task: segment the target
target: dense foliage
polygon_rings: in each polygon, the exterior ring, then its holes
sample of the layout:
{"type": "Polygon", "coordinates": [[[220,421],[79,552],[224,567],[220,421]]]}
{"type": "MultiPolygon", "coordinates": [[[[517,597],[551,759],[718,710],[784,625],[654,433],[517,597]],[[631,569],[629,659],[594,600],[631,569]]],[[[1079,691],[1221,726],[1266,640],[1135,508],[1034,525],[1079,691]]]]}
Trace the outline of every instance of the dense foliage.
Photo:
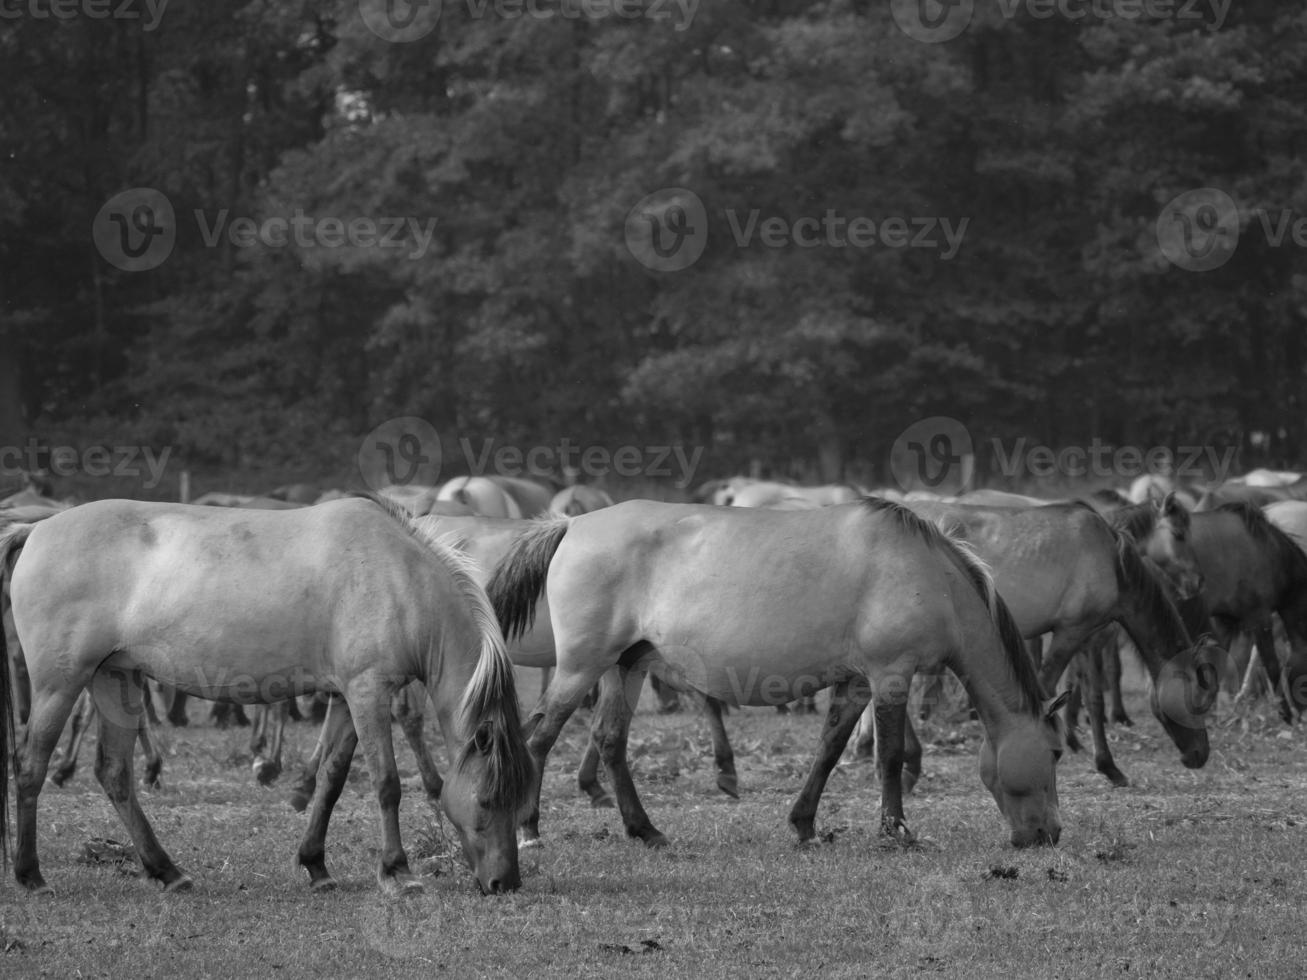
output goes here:
{"type": "Polygon", "coordinates": [[[373,30],[387,0],[281,3],[264,0],[174,1],[152,25],[146,2],[127,5],[139,18],[35,17],[36,1],[0,23],[0,442],[29,435],[174,445],[185,458],[207,465],[341,467],[370,428],[392,415],[422,415],[448,436],[503,442],[707,446],[705,469],[728,471],[756,459],[780,471],[883,480],[890,444],[915,419],[945,413],[981,436],[1065,444],[1238,446],[1243,466],[1307,462],[1304,251],[1282,220],[1307,216],[1300,139],[1307,138],[1307,15],[1298,4],[1213,4],[1142,4],[977,0],[965,31],[943,44],[912,39],[893,19],[915,4],[793,0],[579,3],[447,0],[421,39],[392,44],[373,30]],[[1201,186],[1224,190],[1238,205],[1238,250],[1212,271],[1180,269],[1159,252],[1156,228],[1168,200],[1201,186]],[[175,246],[157,268],[125,272],[107,259],[90,232],[104,203],[133,186],[159,190],[175,210],[175,246]],[[708,233],[701,258],[678,272],[647,268],[627,239],[647,219],[677,228],[684,191],[627,220],[642,198],[675,186],[702,200],[708,233]],[[875,221],[872,240],[851,246],[854,218],[875,221]]]}

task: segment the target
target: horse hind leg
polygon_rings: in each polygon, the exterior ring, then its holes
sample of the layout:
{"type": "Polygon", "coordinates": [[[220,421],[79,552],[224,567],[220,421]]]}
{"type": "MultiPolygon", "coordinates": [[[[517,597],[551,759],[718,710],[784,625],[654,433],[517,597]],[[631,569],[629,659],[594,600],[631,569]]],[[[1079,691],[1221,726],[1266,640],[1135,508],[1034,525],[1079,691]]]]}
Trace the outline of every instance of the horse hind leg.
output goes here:
{"type": "Polygon", "coordinates": [[[98,733],[96,776],[131,836],[139,858],[147,874],[161,882],[167,892],[187,890],[193,885],[191,878],[177,867],[158,841],[137,800],[133,771],[133,755],[144,715],[143,696],[143,679],[139,672],[110,669],[100,669],[90,684],[100,721],[98,733]]]}
{"type": "MultiPolygon", "coordinates": [[[[39,796],[48,772],[50,759],[69,717],[74,709],[80,689],[79,685],[51,692],[33,690],[30,714],[21,752],[16,760],[16,832],[14,869],[18,883],[33,893],[47,893],[51,891],[40,872],[37,850],[37,807],[39,796]]],[[[8,760],[0,760],[0,764],[8,764],[8,760]]]]}
{"type": "Polygon", "coordinates": [[[815,837],[815,817],[819,802],[830,774],[838,761],[859,718],[871,700],[871,690],[865,678],[859,676],[838,684],[832,691],[825,724],[823,728],[819,745],[806,781],[789,814],[789,822],[803,844],[815,837]]]}

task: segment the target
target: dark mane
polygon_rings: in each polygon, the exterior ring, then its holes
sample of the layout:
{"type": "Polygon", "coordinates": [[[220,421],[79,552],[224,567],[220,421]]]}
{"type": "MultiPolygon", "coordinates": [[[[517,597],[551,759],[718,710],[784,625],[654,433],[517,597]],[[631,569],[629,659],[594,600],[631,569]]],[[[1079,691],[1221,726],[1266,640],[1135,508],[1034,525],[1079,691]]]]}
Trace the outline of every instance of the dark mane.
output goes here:
{"type": "Polygon", "coordinates": [[[901,530],[924,540],[930,547],[945,554],[966,577],[986,606],[997,629],[1008,664],[1032,715],[1041,716],[1045,695],[1019,629],[1008,607],[996,589],[989,568],[977,555],[970,545],[946,533],[936,524],[922,517],[907,507],[881,497],[867,496],[860,503],[873,513],[888,513],[895,518],[901,530]]]}
{"type": "Polygon", "coordinates": [[[1148,537],[1156,523],[1156,511],[1151,502],[1144,502],[1130,505],[1111,512],[1105,516],[1109,524],[1114,528],[1125,533],[1137,541],[1141,541],[1148,537]]]}
{"type": "Polygon", "coordinates": [[[1282,594],[1286,587],[1307,588],[1307,552],[1284,531],[1270,521],[1261,507],[1251,503],[1240,501],[1224,503],[1213,511],[1230,513],[1239,517],[1251,537],[1273,553],[1277,570],[1286,573],[1291,577],[1279,590],[1282,594]]]}
{"type": "MultiPolygon", "coordinates": [[[[1156,566],[1139,556],[1134,538],[1101,518],[1106,529],[1113,537],[1116,549],[1115,567],[1118,586],[1122,592],[1133,597],[1140,607],[1141,614],[1156,623],[1166,649],[1175,652],[1192,648],[1193,640],[1164,584],[1165,580],[1156,566]]],[[[1137,648],[1148,666],[1151,674],[1156,677],[1161,665],[1158,652],[1147,643],[1136,643],[1137,648]]]]}

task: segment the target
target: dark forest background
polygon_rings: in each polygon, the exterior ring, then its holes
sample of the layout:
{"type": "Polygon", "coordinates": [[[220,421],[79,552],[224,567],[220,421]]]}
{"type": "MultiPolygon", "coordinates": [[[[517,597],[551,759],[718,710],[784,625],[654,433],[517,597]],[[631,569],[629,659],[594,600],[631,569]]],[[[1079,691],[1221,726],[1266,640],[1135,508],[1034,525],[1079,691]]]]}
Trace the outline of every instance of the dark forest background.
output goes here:
{"type": "Polygon", "coordinates": [[[691,19],[503,17],[469,2],[445,2],[436,30],[412,44],[385,43],[364,24],[358,2],[172,1],[153,31],[138,19],[0,20],[0,441],[169,445],[188,467],[244,474],[298,472],[342,479],[368,430],[393,415],[421,415],[446,435],[524,446],[555,443],[705,446],[703,477],[753,467],[806,478],[884,480],[891,443],[912,421],[941,413],[962,420],[979,440],[1237,447],[1240,467],[1307,463],[1304,248],[1267,240],[1256,214],[1307,216],[1307,13],[1300,4],[1234,3],[1218,28],[1208,3],[1191,18],[1035,16],[1024,6],[977,0],[971,26],[948,44],[919,43],[895,26],[888,3],[704,0],[691,19]],[[843,216],[967,218],[965,243],[950,260],[937,249],[737,246],[725,214],[818,218],[831,208],[843,216]],[[434,218],[434,242],[419,260],[408,249],[209,246],[201,232],[225,210],[228,217],[434,218]],[[1221,188],[1238,202],[1243,230],[1233,257],[1214,271],[1185,272],[1160,254],[1154,228],[1167,201],[1196,187],[1221,188]],[[671,185],[691,189],[706,205],[710,232],[704,256],[683,272],[653,272],[634,260],[623,234],[628,211],[645,196],[671,185]],[[108,199],[128,187],[155,187],[175,206],[178,241],[166,261],[151,271],[125,273],[104,259],[91,237],[92,221],[108,199]]]}

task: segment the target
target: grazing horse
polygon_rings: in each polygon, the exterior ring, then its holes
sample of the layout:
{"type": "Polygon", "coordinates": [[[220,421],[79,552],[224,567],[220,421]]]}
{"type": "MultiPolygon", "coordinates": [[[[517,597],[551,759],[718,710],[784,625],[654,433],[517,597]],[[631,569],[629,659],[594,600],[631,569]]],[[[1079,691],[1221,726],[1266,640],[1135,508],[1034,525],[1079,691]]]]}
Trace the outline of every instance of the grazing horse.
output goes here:
{"type": "Polygon", "coordinates": [[[1190,541],[1204,576],[1203,596],[1219,641],[1227,648],[1237,632],[1253,632],[1261,661],[1280,702],[1280,714],[1290,724],[1296,713],[1307,709],[1307,620],[1307,554],[1258,507],[1245,503],[1226,503],[1213,510],[1192,514],[1190,541]],[[1287,693],[1280,685],[1281,669],[1274,647],[1271,613],[1280,615],[1290,646],[1287,693]]]}
{"type": "MultiPolygon", "coordinates": [[[[367,755],[383,831],[376,878],[390,895],[421,888],[401,845],[398,816],[400,789],[390,729],[390,694],[415,677],[432,693],[447,745],[460,747],[441,800],[483,891],[495,892],[520,886],[515,826],[533,777],[521,732],[511,667],[486,597],[457,552],[421,534],[398,509],[379,500],[352,499],[286,512],[246,511],[116,500],[92,502],[34,525],[17,525],[0,534],[0,571],[9,582],[16,631],[27,658],[34,699],[25,739],[17,756],[17,881],[33,892],[48,890],[36,857],[37,803],[56,741],[80,691],[90,685],[100,717],[96,775],[129,831],[145,871],[171,891],[192,883],[164,851],[137,802],[131,756],[142,716],[143,675],[209,699],[258,704],[316,691],[340,693],[350,705],[355,725],[367,755]]],[[[299,858],[316,889],[332,886],[322,847],[330,801],[319,791],[299,858]]],[[[0,703],[0,758],[7,758],[12,719],[7,696],[0,703]]],[[[7,766],[0,780],[0,798],[7,797],[7,766]]]]}
{"type": "MultiPolygon", "coordinates": [[[[1129,537],[1175,603],[1187,630],[1196,638],[1205,634],[1205,607],[1200,596],[1203,580],[1197,557],[1189,543],[1191,524],[1190,514],[1176,499],[1172,492],[1138,504],[1128,505],[1109,512],[1106,517],[1112,526],[1129,537]]],[[[1111,696],[1113,720],[1129,725],[1130,721],[1124,710],[1120,686],[1121,673],[1120,648],[1125,638],[1119,624],[1112,623],[1091,637],[1077,664],[1088,707],[1096,769],[1118,787],[1129,786],[1129,780],[1116,765],[1106,738],[1106,696],[1111,696]]],[[[1077,712],[1073,705],[1068,705],[1068,718],[1073,721],[1077,712]]],[[[1071,727],[1068,723],[1068,746],[1071,742],[1071,727]]]]}
{"type": "MultiPolygon", "coordinates": [[[[436,536],[468,555],[473,561],[478,581],[484,584],[518,540],[535,526],[532,522],[509,519],[479,518],[425,518],[416,523],[426,534],[436,536]]],[[[547,605],[541,605],[531,628],[507,644],[508,655],[516,666],[550,670],[555,664],[555,643],[547,605]]],[[[717,769],[717,787],[732,797],[738,797],[738,782],[733,753],[722,720],[720,703],[705,698],[705,716],[709,724],[717,769]]],[[[578,787],[588,796],[595,807],[611,807],[614,803],[597,779],[599,756],[594,740],[589,740],[578,772],[578,787]]],[[[304,809],[300,800],[311,796],[320,755],[339,740],[324,722],[324,733],[312,758],[292,788],[291,803],[298,809],[304,809]]],[[[407,707],[408,717],[417,716],[417,731],[421,732],[421,700],[411,699],[407,707]]],[[[433,784],[418,761],[429,793],[433,784]]]]}
{"type": "Polygon", "coordinates": [[[538,801],[543,764],[565,723],[595,681],[602,678],[597,738],[628,833],[653,847],[667,843],[640,804],[625,757],[629,722],[648,664],[658,660],[686,686],[733,704],[777,704],[834,684],[835,689],[817,757],[789,819],[802,841],[813,838],[816,808],[825,782],[874,689],[883,759],[882,827],[894,834],[905,829],[902,810],[901,755],[907,688],[914,672],[943,663],[963,679],[987,732],[980,750],[980,773],[1010,827],[1013,844],[1056,843],[1061,830],[1054,767],[1062,746],[1059,731],[1009,614],[982,563],[938,529],[897,504],[871,497],[854,505],[790,512],[632,501],[576,518],[546,520],[521,537],[500,565],[488,589],[508,637],[529,628],[540,593],[546,589],[558,655],[555,679],[526,722],[536,763],[535,810],[521,831],[527,840],[538,838],[538,801]]]}
{"type": "MultiPolygon", "coordinates": [[[[1051,630],[1054,639],[1044,658],[1042,682],[1051,691],[1070,661],[1100,629],[1114,621],[1121,623],[1137,647],[1154,683],[1152,710],[1180,751],[1184,766],[1197,769],[1207,762],[1209,747],[1203,717],[1216,701],[1216,681],[1210,659],[1215,655],[1205,640],[1194,642],[1156,572],[1144,564],[1136,549],[1184,570],[1182,595],[1192,595],[1202,583],[1194,554],[1184,548],[1186,513],[1171,494],[1133,507],[1116,517],[1134,536],[1113,527],[1087,505],[1076,503],[1023,508],[996,508],[919,501],[907,506],[964,535],[991,566],[999,589],[1009,604],[1022,635],[1031,639],[1051,630]]],[[[920,772],[920,745],[909,730],[908,771],[914,779],[920,772]]],[[[1098,759],[1101,771],[1120,786],[1123,778],[1109,756],[1098,759]]],[[[859,754],[867,754],[865,735],[859,754]]]]}
{"type": "Polygon", "coordinates": [[[914,511],[949,527],[955,527],[992,567],[998,589],[1008,603],[1022,635],[1030,639],[1052,631],[1052,643],[1044,654],[1041,681],[1051,691],[1070,661],[1094,632],[1114,619],[1123,626],[1137,648],[1154,683],[1151,704],[1153,712],[1180,751],[1184,766],[1197,769],[1206,763],[1210,749],[1203,719],[1215,702],[1217,690],[1210,644],[1193,640],[1157,576],[1138,555],[1132,539],[1112,527],[1087,504],[1053,504],[1022,509],[978,507],[921,501],[908,504],[914,511]]]}

